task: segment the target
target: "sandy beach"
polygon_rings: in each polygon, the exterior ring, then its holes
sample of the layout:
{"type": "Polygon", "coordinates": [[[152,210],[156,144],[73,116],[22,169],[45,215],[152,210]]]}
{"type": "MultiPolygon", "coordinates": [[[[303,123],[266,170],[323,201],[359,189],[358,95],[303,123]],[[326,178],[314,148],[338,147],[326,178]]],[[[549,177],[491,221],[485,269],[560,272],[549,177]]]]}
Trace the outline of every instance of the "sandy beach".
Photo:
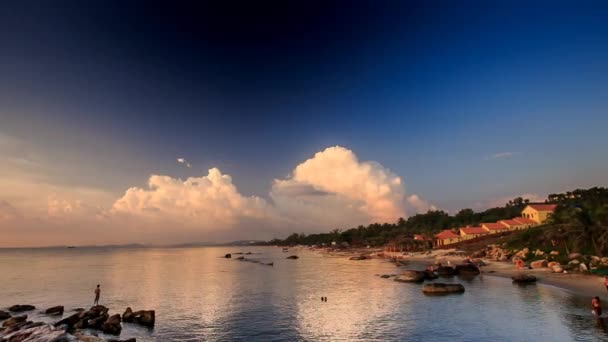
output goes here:
{"type": "MultiPolygon", "coordinates": [[[[604,301],[608,301],[608,292],[603,284],[604,278],[599,276],[576,273],[552,273],[549,268],[527,269],[516,269],[514,264],[510,261],[504,262],[488,260],[483,258],[481,259],[486,265],[482,267],[482,272],[483,276],[489,276],[510,278],[514,275],[523,273],[534,275],[539,279],[538,284],[555,287],[583,296],[591,297],[598,296],[604,301]]],[[[362,255],[369,255],[374,258],[395,259],[407,262],[412,262],[412,269],[421,269],[422,265],[428,264],[432,264],[438,261],[444,264],[449,264],[454,265],[462,263],[466,255],[456,255],[456,249],[438,250],[433,250],[429,252],[421,252],[411,253],[404,255],[400,252],[385,252],[379,249],[348,249],[350,250],[332,251],[323,252],[329,255],[337,257],[348,257],[362,255]]]]}

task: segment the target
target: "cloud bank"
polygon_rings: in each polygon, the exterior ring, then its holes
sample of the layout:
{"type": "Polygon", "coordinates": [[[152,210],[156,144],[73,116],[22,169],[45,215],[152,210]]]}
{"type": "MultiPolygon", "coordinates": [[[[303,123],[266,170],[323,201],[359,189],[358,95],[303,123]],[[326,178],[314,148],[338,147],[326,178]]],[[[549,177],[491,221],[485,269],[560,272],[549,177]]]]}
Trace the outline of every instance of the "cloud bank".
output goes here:
{"type": "MultiPolygon", "coordinates": [[[[437,208],[414,194],[407,196],[402,179],[379,163],[359,160],[353,151],[336,145],[319,152],[296,166],[286,178],[274,180],[267,198],[243,195],[237,188],[230,177],[216,168],[210,169],[207,174],[183,180],[164,175],[150,175],[146,187],[131,187],[106,206],[88,197],[84,200],[74,196],[53,193],[47,197],[45,210],[32,210],[37,216],[23,218],[21,236],[46,236],[50,230],[57,234],[52,239],[69,243],[117,243],[121,242],[170,243],[238,239],[267,239],[295,232],[319,232],[377,222],[393,222],[409,213],[424,212],[437,208]]],[[[0,220],[17,220],[19,212],[24,212],[5,202],[0,201],[0,220]]],[[[47,241],[33,244],[50,245],[58,242],[47,241]]],[[[185,159],[179,158],[178,163],[189,165],[185,159]]],[[[14,236],[12,240],[18,240],[19,236],[14,236]]]]}

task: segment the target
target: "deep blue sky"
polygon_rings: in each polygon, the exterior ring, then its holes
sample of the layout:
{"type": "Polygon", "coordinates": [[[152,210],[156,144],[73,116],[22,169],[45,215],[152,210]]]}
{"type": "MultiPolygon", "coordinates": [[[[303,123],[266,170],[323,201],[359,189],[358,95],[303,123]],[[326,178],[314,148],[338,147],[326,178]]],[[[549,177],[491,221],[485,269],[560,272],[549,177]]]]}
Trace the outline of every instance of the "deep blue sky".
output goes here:
{"type": "Polygon", "coordinates": [[[525,193],[544,194],[595,185],[605,185],[608,172],[608,6],[605,2],[444,1],[320,2],[232,1],[203,5],[124,1],[4,1],[0,7],[0,132],[28,141],[65,166],[63,182],[73,185],[103,187],[119,193],[129,186],[141,185],[152,172],[184,177],[214,166],[231,175],[242,193],[266,196],[273,178],[284,177],[295,165],[327,146],[341,145],[353,150],[363,160],[375,160],[404,178],[407,192],[416,193],[446,209],[454,209],[525,193]],[[177,157],[186,157],[195,167],[191,170],[174,163],[177,157]],[[515,152],[511,158],[491,158],[503,152],[515,152]]]}

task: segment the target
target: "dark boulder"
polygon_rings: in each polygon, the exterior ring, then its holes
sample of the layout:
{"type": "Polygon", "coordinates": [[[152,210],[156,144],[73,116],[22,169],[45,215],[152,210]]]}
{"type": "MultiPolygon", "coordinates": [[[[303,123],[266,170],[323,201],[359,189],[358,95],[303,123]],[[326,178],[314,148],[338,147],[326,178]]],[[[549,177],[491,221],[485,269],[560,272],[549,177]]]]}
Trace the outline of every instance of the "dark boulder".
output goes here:
{"type": "Polygon", "coordinates": [[[83,313],[76,313],[63,319],[55,323],[54,326],[58,327],[63,325],[67,326],[68,330],[72,328],[82,319],[81,314],[83,313]]]}
{"type": "Polygon", "coordinates": [[[408,270],[406,271],[394,278],[394,281],[401,282],[423,282],[426,276],[425,272],[421,271],[412,270],[408,270]]]}
{"type": "Polygon", "coordinates": [[[449,266],[439,266],[436,271],[439,276],[447,277],[456,275],[456,271],[453,267],[449,266]]]}
{"type": "Polygon", "coordinates": [[[425,284],[422,289],[422,292],[426,294],[440,294],[459,293],[463,293],[465,290],[464,286],[460,284],[455,284],[433,283],[425,284]]]}
{"type": "Polygon", "coordinates": [[[122,329],[121,322],[121,316],[118,314],[116,314],[111,316],[102,324],[101,329],[104,333],[114,335],[119,335],[122,329]]]}
{"type": "Polygon", "coordinates": [[[479,268],[476,266],[472,264],[464,264],[460,265],[456,265],[456,271],[458,275],[469,276],[479,275],[480,273],[479,268]]]}
{"type": "Polygon", "coordinates": [[[392,277],[390,276],[391,275],[385,274],[380,276],[381,278],[385,278],[386,279],[392,277]]]}
{"type": "Polygon", "coordinates": [[[434,272],[428,270],[426,271],[425,272],[425,278],[426,280],[430,280],[437,279],[438,277],[438,275],[434,272]]]}
{"type": "Polygon", "coordinates": [[[26,322],[28,316],[27,315],[24,315],[20,316],[14,316],[4,321],[2,325],[4,327],[9,327],[18,324],[26,322]]]}
{"type": "Polygon", "coordinates": [[[127,308],[123,314],[122,317],[123,322],[132,322],[133,320],[133,312],[131,308],[129,307],[127,307],[127,308]]]}
{"type": "Polygon", "coordinates": [[[300,258],[296,255],[293,255],[286,258],[287,259],[296,259],[300,258]]]}
{"type": "Polygon", "coordinates": [[[229,252],[227,255],[226,253],[224,257],[227,258],[231,258],[232,256],[229,252]]]}
{"type": "Polygon", "coordinates": [[[45,309],[45,314],[50,315],[62,315],[64,311],[64,306],[55,306],[50,308],[49,307],[46,311],[45,309]]]}
{"type": "Polygon", "coordinates": [[[153,327],[155,324],[155,311],[153,310],[142,310],[133,313],[133,322],[147,327],[153,327]]]}
{"type": "Polygon", "coordinates": [[[523,284],[531,283],[535,283],[538,279],[534,275],[520,274],[511,277],[514,283],[523,284]]]}
{"type": "Polygon", "coordinates": [[[134,312],[132,310],[129,306],[123,314],[123,322],[140,324],[141,325],[149,327],[153,327],[155,323],[155,310],[142,310],[134,312]]]}
{"type": "Polygon", "coordinates": [[[14,305],[10,307],[9,308],[8,310],[12,312],[21,312],[33,310],[35,309],[35,306],[31,305],[14,305]]]}
{"type": "Polygon", "coordinates": [[[275,264],[272,262],[269,263],[267,263],[264,265],[272,266],[275,264]]]}
{"type": "Polygon", "coordinates": [[[103,324],[109,319],[109,315],[107,313],[103,313],[99,316],[94,318],[88,319],[84,319],[78,322],[82,324],[76,324],[79,325],[83,325],[81,326],[76,328],[85,328],[102,329],[103,324]]]}
{"type": "Polygon", "coordinates": [[[4,320],[10,318],[11,316],[8,312],[0,310],[0,320],[4,320]]]}

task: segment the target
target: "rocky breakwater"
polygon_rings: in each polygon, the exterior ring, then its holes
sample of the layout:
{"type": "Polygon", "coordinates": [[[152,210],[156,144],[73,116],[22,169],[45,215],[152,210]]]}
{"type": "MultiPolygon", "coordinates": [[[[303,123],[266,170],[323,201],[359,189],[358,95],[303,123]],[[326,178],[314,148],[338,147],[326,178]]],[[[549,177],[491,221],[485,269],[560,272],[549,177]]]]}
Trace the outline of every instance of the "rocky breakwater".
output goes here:
{"type": "MultiPolygon", "coordinates": [[[[86,329],[99,330],[107,334],[118,335],[122,332],[122,318],[120,314],[109,315],[108,308],[98,305],[86,310],[80,309],[75,313],[63,318],[52,325],[42,322],[36,322],[28,321],[26,314],[13,316],[5,311],[0,311],[0,321],[3,321],[0,330],[0,342],[24,342],[28,341],[51,342],[84,341],[90,342],[105,341],[94,336],[86,336],[79,329],[86,329]]],[[[155,315],[153,310],[143,310],[132,312],[127,321],[153,328],[155,321],[155,315]]],[[[50,315],[62,315],[64,311],[64,306],[54,306],[40,313],[50,315]]],[[[9,311],[18,312],[33,310],[31,305],[16,305],[9,308],[9,311]]],[[[136,339],[129,339],[124,341],[134,342],[136,339]]],[[[109,340],[121,342],[120,340],[109,340]]],[[[129,307],[126,312],[130,311],[129,307]]]]}

